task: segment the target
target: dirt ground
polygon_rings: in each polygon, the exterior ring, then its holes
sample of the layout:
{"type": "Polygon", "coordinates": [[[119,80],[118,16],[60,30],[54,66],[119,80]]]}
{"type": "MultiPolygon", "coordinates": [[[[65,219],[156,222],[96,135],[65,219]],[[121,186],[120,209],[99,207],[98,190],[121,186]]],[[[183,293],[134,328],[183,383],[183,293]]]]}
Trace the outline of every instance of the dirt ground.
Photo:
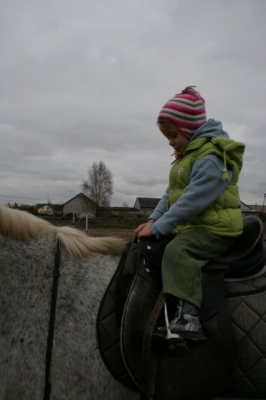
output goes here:
{"type": "Polygon", "coordinates": [[[130,241],[134,239],[133,229],[129,229],[101,228],[89,228],[87,232],[88,235],[92,237],[98,237],[109,236],[122,238],[126,240],[126,241],[130,241]]]}
{"type": "MultiPolygon", "coordinates": [[[[98,227],[89,227],[87,233],[89,236],[94,237],[101,237],[106,236],[117,237],[125,239],[126,241],[130,241],[134,239],[134,234],[133,232],[137,225],[137,222],[135,227],[129,228],[122,228],[116,227],[118,228],[98,227]]],[[[59,226],[69,226],[82,231],[85,232],[86,230],[85,225],[85,221],[81,221],[83,222],[73,225],[71,220],[53,220],[55,221],[51,221],[54,225],[59,226]]]]}

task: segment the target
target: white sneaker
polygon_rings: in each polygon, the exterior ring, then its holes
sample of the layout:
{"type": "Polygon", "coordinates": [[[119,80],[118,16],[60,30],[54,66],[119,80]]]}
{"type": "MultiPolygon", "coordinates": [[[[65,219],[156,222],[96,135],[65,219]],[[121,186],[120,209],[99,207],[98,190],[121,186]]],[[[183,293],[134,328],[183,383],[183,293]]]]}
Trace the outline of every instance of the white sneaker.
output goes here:
{"type": "MultiPolygon", "coordinates": [[[[185,339],[196,340],[205,340],[206,336],[203,330],[198,314],[198,308],[190,303],[187,302],[180,299],[178,299],[177,307],[174,316],[169,323],[169,328],[172,334],[177,334],[181,337],[185,339]]],[[[157,327],[154,333],[155,337],[163,337],[167,335],[167,330],[166,325],[162,327],[157,327]]]]}

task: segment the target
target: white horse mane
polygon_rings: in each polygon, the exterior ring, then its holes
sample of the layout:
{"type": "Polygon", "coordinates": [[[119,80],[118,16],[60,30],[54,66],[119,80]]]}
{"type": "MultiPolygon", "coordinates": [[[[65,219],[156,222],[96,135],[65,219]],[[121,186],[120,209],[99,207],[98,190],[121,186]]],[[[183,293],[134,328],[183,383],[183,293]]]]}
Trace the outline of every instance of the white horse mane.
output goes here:
{"type": "Polygon", "coordinates": [[[121,254],[122,251],[125,245],[125,240],[113,237],[107,237],[95,238],[87,236],[86,233],[70,227],[65,226],[61,227],[57,227],[46,221],[27,212],[18,210],[12,209],[0,204],[0,231],[5,235],[10,236],[17,240],[27,240],[31,238],[37,238],[40,232],[50,232],[60,239],[60,241],[66,248],[71,256],[76,256],[83,258],[90,256],[94,253],[109,254],[121,254]]]}

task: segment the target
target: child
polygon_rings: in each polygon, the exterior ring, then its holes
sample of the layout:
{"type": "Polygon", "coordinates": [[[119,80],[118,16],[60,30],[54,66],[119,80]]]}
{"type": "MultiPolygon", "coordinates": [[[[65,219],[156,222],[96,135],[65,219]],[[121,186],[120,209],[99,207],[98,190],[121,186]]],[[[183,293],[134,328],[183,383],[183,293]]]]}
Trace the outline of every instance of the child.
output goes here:
{"type": "MultiPolygon", "coordinates": [[[[184,338],[195,340],[202,340],[206,338],[198,316],[198,311],[201,304],[202,295],[201,282],[201,269],[211,259],[217,257],[230,248],[235,238],[242,233],[243,226],[237,182],[242,165],[242,161],[245,145],[230,139],[228,134],[223,130],[222,123],[213,119],[206,120],[205,101],[191,85],[172,98],[164,105],[159,114],[157,124],[160,130],[174,150],[175,160],[169,174],[169,184],[165,193],[152,214],[148,222],[139,226],[134,232],[137,237],[141,238],[154,235],[158,238],[171,232],[175,234],[174,239],[166,247],[162,263],[163,292],[167,295],[167,302],[174,305],[174,312],[170,319],[170,330],[184,338]]],[[[156,335],[166,335],[166,326],[156,328],[156,335]]]]}

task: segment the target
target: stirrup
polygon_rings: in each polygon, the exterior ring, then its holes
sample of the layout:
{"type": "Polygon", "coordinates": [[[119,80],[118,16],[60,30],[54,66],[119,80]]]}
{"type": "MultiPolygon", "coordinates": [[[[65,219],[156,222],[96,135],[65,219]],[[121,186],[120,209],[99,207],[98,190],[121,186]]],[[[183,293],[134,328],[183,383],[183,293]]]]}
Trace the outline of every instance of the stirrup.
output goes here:
{"type": "Polygon", "coordinates": [[[166,338],[165,344],[170,351],[176,355],[180,356],[181,355],[185,355],[190,353],[191,351],[187,341],[178,335],[173,333],[171,338],[166,338]]]}
{"type": "Polygon", "coordinates": [[[168,316],[167,309],[167,305],[165,301],[164,306],[164,311],[166,327],[167,334],[166,332],[165,342],[170,351],[177,355],[182,355],[190,353],[190,348],[186,340],[178,334],[174,333],[171,333],[168,316]]]}

